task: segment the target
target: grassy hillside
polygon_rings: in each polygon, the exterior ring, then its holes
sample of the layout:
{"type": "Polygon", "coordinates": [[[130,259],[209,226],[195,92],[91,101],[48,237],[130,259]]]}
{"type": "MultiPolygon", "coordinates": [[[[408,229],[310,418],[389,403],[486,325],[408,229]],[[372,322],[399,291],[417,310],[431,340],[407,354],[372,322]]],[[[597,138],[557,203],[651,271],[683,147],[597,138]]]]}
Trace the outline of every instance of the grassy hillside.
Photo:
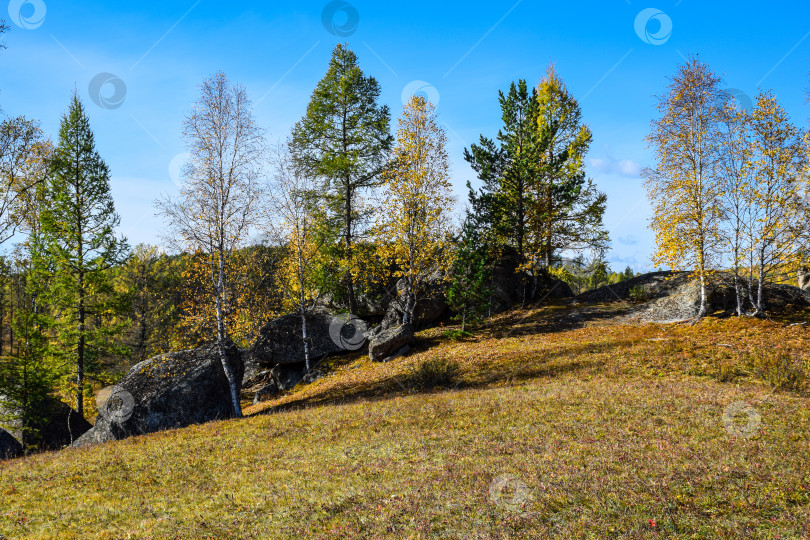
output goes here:
{"type": "Polygon", "coordinates": [[[218,422],[88,448],[41,455],[0,463],[0,537],[155,538],[573,538],[810,538],[810,402],[805,375],[810,330],[787,321],[708,320],[695,327],[621,324],[609,317],[609,306],[579,312],[563,305],[501,315],[476,337],[461,341],[444,340],[440,328],[421,333],[422,344],[409,356],[377,365],[360,356],[333,363],[329,376],[279,398],[247,409],[247,419],[218,422]],[[449,388],[426,390],[414,378],[414,369],[426,360],[457,361],[461,371],[449,388]],[[734,416],[735,408],[751,414],[734,416]]]}

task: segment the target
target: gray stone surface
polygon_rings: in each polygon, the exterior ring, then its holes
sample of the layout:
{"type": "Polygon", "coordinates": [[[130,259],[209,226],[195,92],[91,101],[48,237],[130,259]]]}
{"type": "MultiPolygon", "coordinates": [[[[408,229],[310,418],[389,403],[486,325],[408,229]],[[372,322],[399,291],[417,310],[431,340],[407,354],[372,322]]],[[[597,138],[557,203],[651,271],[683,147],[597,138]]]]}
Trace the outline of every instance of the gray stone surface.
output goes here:
{"type": "MultiPolygon", "coordinates": [[[[256,341],[246,355],[245,378],[246,384],[257,379],[261,372],[279,365],[296,365],[301,366],[305,363],[300,314],[290,314],[270,320],[262,329],[256,341]]],[[[344,353],[348,350],[356,350],[353,345],[356,341],[355,330],[365,331],[367,324],[361,320],[348,321],[348,317],[335,315],[323,308],[316,308],[307,317],[307,329],[310,347],[310,357],[312,364],[326,356],[344,353]]]]}
{"type": "Polygon", "coordinates": [[[375,336],[369,344],[369,358],[373,361],[383,361],[404,347],[415,344],[415,339],[413,329],[409,324],[404,324],[384,330],[375,336]]]}
{"type": "MultiPolygon", "coordinates": [[[[23,436],[21,423],[19,419],[10,421],[6,426],[13,437],[22,442],[24,438],[25,445],[43,451],[59,450],[71,444],[90,429],[92,425],[69,406],[54,396],[48,396],[41,402],[33,406],[35,412],[36,420],[29,426],[30,430],[23,436]]],[[[5,414],[12,413],[6,409],[5,414]]]]}
{"type": "Polygon", "coordinates": [[[279,389],[275,381],[271,381],[270,383],[262,387],[255,393],[253,403],[254,405],[266,400],[278,394],[279,393],[279,389]]]}
{"type": "MultiPolygon", "coordinates": [[[[116,386],[123,390],[118,394],[119,399],[110,398],[100,412],[94,427],[73,444],[77,447],[216,420],[232,417],[233,411],[230,389],[222,366],[218,346],[212,345],[204,348],[170,353],[152,358],[133,366],[116,386]]],[[[237,380],[241,382],[244,369],[240,351],[232,343],[228,348],[228,360],[237,380]]]]}
{"type": "Polygon", "coordinates": [[[805,291],[810,292],[810,267],[805,267],[800,269],[797,276],[799,289],[800,288],[805,291]]]}
{"type": "MultiPolygon", "coordinates": [[[[646,290],[647,300],[634,305],[632,316],[646,321],[667,322],[693,318],[698,314],[700,305],[700,289],[699,282],[691,277],[690,273],[665,271],[645,274],[626,281],[589,291],[576,297],[579,302],[610,302],[614,301],[631,302],[633,288],[646,290]]],[[[810,306],[810,293],[789,285],[765,283],[764,290],[766,310],[781,311],[810,306]]],[[[708,314],[720,311],[731,313],[736,310],[736,302],[733,275],[724,272],[715,275],[707,287],[707,298],[708,314]]],[[[748,297],[747,281],[743,280],[740,284],[742,292],[744,310],[751,311],[752,307],[748,297]]]]}

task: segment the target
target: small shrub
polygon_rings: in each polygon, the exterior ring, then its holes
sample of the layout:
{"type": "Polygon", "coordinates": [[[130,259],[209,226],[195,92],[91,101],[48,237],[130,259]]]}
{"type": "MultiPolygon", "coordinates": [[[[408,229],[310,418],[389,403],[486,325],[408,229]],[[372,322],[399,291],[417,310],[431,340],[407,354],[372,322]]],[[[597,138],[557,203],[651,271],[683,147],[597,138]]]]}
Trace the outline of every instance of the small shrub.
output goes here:
{"type": "Polygon", "coordinates": [[[800,392],[807,390],[810,385],[810,373],[807,362],[796,356],[777,351],[770,350],[749,356],[748,361],[755,373],[776,389],[800,392]]]}
{"type": "Polygon", "coordinates": [[[415,368],[412,374],[412,381],[418,387],[425,389],[453,386],[460,370],[460,366],[456,361],[443,358],[432,358],[422,362],[419,366],[415,368]]]}
{"type": "Polygon", "coordinates": [[[637,285],[630,288],[630,297],[631,301],[636,302],[646,302],[649,298],[649,291],[647,287],[641,285],[637,285]]]}
{"type": "Polygon", "coordinates": [[[468,331],[463,331],[460,329],[451,329],[443,332],[443,337],[453,340],[459,340],[467,337],[471,337],[473,334],[468,331]]]}
{"type": "Polygon", "coordinates": [[[722,359],[718,362],[717,371],[714,377],[720,382],[732,382],[746,373],[742,370],[738,364],[731,360],[727,359],[722,359]]]}

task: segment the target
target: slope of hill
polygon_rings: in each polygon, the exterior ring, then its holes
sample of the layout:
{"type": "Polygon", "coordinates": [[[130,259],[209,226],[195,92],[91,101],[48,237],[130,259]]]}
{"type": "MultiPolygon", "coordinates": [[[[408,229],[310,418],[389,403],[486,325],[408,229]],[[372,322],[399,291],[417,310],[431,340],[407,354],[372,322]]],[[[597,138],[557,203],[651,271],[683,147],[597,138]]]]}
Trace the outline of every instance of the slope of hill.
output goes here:
{"type": "Polygon", "coordinates": [[[586,307],[552,305],[500,315],[474,338],[453,342],[442,337],[442,328],[425,331],[412,354],[378,365],[359,355],[333,361],[325,378],[248,409],[249,418],[218,422],[0,463],[0,537],[119,538],[640,538],[657,537],[736,538],[801,538],[810,536],[810,409],[806,372],[810,333],[806,326],[789,324],[806,320],[808,313],[795,313],[795,321],[709,319],[696,326],[621,323],[614,306],[595,304],[586,307]],[[424,362],[438,359],[457,363],[460,372],[446,388],[427,390],[417,384],[414,370],[424,362]]]}

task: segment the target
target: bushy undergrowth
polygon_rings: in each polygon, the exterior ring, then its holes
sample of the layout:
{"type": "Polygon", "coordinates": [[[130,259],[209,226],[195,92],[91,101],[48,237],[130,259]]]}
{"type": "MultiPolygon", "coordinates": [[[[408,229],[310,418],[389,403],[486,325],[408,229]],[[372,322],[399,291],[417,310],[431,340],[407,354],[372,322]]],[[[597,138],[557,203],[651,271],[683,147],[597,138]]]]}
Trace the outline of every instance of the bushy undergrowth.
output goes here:
{"type": "Polygon", "coordinates": [[[648,301],[650,297],[649,291],[647,287],[642,285],[637,285],[630,288],[630,301],[640,303],[648,301]]]}
{"type": "Polygon", "coordinates": [[[455,383],[460,372],[460,366],[458,362],[441,357],[429,358],[416,366],[412,372],[411,379],[416,387],[423,389],[428,389],[440,387],[447,387],[451,386],[455,383]]]}
{"type": "Polygon", "coordinates": [[[446,331],[441,335],[446,338],[452,340],[458,340],[471,337],[475,334],[469,331],[463,331],[459,328],[455,329],[450,329],[446,331]]]}
{"type": "Polygon", "coordinates": [[[775,389],[792,391],[799,393],[807,392],[810,388],[810,367],[807,361],[796,354],[790,354],[776,350],[768,349],[748,356],[747,361],[757,375],[775,389]]]}

